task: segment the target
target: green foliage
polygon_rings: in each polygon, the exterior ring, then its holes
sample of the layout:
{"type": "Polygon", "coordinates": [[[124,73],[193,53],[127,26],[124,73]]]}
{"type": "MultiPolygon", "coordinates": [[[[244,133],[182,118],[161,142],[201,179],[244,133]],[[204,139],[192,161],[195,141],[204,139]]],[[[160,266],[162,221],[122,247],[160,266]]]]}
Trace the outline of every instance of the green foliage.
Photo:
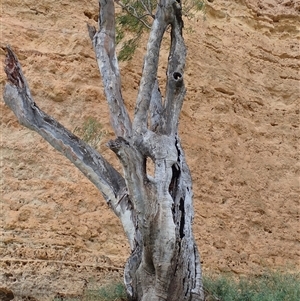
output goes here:
{"type": "Polygon", "coordinates": [[[183,15],[189,18],[190,18],[194,17],[195,13],[195,12],[202,11],[204,12],[206,7],[205,0],[183,0],[182,7],[183,15]]]}
{"type": "Polygon", "coordinates": [[[125,42],[124,42],[123,46],[120,52],[119,51],[118,59],[121,61],[131,60],[135,51],[138,46],[139,39],[138,38],[134,38],[129,40],[125,42]]]}
{"type": "Polygon", "coordinates": [[[96,149],[99,145],[106,134],[106,132],[103,128],[102,124],[99,122],[93,117],[88,117],[84,122],[82,126],[81,127],[77,126],[74,130],[74,134],[79,136],[80,138],[91,146],[96,149]]]}
{"type": "MultiPolygon", "coordinates": [[[[124,0],[116,2],[121,6],[122,10],[116,17],[116,43],[121,45],[121,50],[119,51],[118,58],[121,61],[129,60],[132,59],[134,53],[139,44],[142,34],[150,29],[153,21],[157,2],[156,0],[124,0]]],[[[195,11],[205,11],[205,0],[183,0],[182,3],[183,10],[182,11],[184,17],[191,18],[195,17],[195,11]]]]}
{"type": "Polygon", "coordinates": [[[195,9],[198,11],[200,11],[204,9],[205,7],[205,2],[203,1],[197,0],[195,0],[193,1],[195,5],[195,9]]]}
{"type": "Polygon", "coordinates": [[[221,276],[219,277],[204,277],[204,288],[209,292],[210,298],[209,300],[216,301],[220,300],[221,301],[296,301],[300,300],[300,274],[287,274],[271,273],[259,277],[244,279],[237,281],[230,277],[221,276]]]}
{"type": "Polygon", "coordinates": [[[140,39],[143,33],[151,28],[151,23],[153,19],[152,13],[153,15],[154,0],[147,1],[147,4],[139,0],[138,1],[128,0],[125,0],[118,2],[122,9],[121,13],[117,14],[116,19],[116,40],[117,44],[121,43],[122,46],[117,58],[121,61],[129,60],[132,59],[134,53],[139,44],[140,39]]]}

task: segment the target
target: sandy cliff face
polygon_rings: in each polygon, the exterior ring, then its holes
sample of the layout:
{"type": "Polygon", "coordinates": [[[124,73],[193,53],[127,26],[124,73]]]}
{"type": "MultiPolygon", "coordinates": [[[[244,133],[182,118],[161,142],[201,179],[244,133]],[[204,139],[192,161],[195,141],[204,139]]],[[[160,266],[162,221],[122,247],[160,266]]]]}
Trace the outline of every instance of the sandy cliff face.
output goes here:
{"type": "MultiPolygon", "coordinates": [[[[181,118],[180,130],[194,182],[195,223],[194,231],[202,257],[204,271],[244,274],[260,273],[266,269],[299,269],[299,111],[300,107],[299,66],[300,52],[299,47],[300,7],[298,2],[293,0],[235,1],[215,0],[207,2],[205,10],[190,21],[186,20],[188,55],[185,78],[188,91],[181,118]]],[[[1,201],[0,288],[12,290],[17,297],[30,296],[38,300],[50,299],[55,295],[78,295],[88,285],[119,277],[129,249],[120,224],[107,207],[98,191],[81,173],[37,135],[19,125],[11,111],[1,101],[1,201]]],[[[108,113],[94,56],[85,23],[95,24],[94,18],[97,14],[97,1],[3,0],[1,16],[2,31],[1,46],[9,44],[17,53],[37,104],[71,130],[80,125],[87,116],[95,116],[108,132],[106,140],[111,137],[108,113]]],[[[140,46],[133,61],[122,64],[124,98],[129,109],[133,111],[145,47],[140,46]]],[[[160,80],[163,84],[164,64],[167,53],[167,43],[163,47],[163,57],[160,68],[160,80]]],[[[115,163],[113,155],[105,146],[105,140],[100,149],[108,159],[115,163]]],[[[5,81],[5,73],[0,70],[1,95],[5,81]]],[[[5,50],[0,49],[2,62],[5,50]]]]}

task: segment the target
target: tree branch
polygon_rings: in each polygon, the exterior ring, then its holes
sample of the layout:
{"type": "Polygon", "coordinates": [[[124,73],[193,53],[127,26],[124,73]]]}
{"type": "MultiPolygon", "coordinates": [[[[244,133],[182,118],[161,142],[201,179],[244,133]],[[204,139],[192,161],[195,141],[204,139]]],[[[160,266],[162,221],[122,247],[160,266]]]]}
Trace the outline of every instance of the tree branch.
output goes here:
{"type": "Polygon", "coordinates": [[[135,217],[132,208],[131,202],[128,196],[124,178],[94,149],[69,131],[54,119],[39,109],[32,97],[26,80],[24,76],[17,58],[11,49],[7,46],[7,54],[5,64],[5,70],[8,80],[4,90],[4,101],[17,117],[19,123],[38,133],[57,150],[63,154],[99,189],[107,202],[111,207],[117,216],[121,219],[130,243],[133,249],[134,244],[135,228],[134,221],[135,217]]]}
{"type": "Polygon", "coordinates": [[[141,2],[147,13],[146,13],[143,15],[139,15],[136,11],[136,9],[132,6],[128,4],[126,5],[121,2],[117,2],[117,4],[129,14],[135,18],[143,24],[146,28],[151,29],[151,25],[150,25],[145,21],[142,19],[148,16],[149,16],[153,18],[155,17],[153,15],[144,4],[142,0],[141,2]]]}
{"type": "Polygon", "coordinates": [[[147,131],[147,124],[148,112],[152,94],[153,88],[157,75],[159,56],[160,47],[163,35],[167,27],[172,21],[173,17],[172,12],[171,0],[160,0],[158,5],[157,10],[150,34],[147,46],[147,50],[144,62],[143,70],[138,96],[137,98],[135,114],[133,124],[133,128],[135,132],[140,133],[147,131]]]}
{"type": "Polygon", "coordinates": [[[150,15],[154,20],[155,16],[153,16],[152,12],[152,8],[151,1],[148,1],[147,6],[143,0],[140,0],[140,2],[144,8],[145,10],[146,12],[147,10],[148,15],[150,15]]]}
{"type": "Polygon", "coordinates": [[[182,20],[181,5],[175,1],[175,4],[173,5],[176,17],[171,25],[171,46],[169,56],[167,75],[168,77],[166,89],[166,99],[164,108],[165,128],[165,132],[167,135],[177,133],[179,117],[181,110],[186,90],[184,84],[183,78],[186,56],[186,47],[182,35],[183,22],[182,20]]]}
{"type": "Polygon", "coordinates": [[[146,175],[146,170],[145,161],[143,155],[133,146],[129,142],[119,136],[117,139],[108,143],[108,145],[112,151],[114,151],[120,160],[123,166],[127,189],[130,196],[133,202],[135,211],[137,212],[137,218],[140,219],[140,226],[142,226],[144,222],[143,220],[145,216],[146,211],[145,196],[148,194],[147,189],[145,189],[146,175]]]}
{"type": "MultiPolygon", "coordinates": [[[[100,9],[99,20],[99,31],[93,35],[93,44],[96,55],[98,65],[102,78],[107,101],[109,106],[111,122],[113,128],[116,135],[125,138],[131,136],[132,128],[130,119],[127,111],[125,107],[121,91],[121,78],[115,48],[115,17],[114,0],[99,0],[100,9]]],[[[89,30],[90,36],[94,32],[89,30]]]]}

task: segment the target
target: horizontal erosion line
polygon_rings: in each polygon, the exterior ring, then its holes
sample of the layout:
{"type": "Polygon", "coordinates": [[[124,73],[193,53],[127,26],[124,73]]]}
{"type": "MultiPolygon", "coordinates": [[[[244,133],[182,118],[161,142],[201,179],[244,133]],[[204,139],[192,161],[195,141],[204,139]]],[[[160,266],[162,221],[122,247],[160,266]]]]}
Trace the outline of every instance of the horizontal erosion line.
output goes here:
{"type": "Polygon", "coordinates": [[[4,259],[0,259],[0,262],[4,262],[21,263],[48,263],[52,264],[51,263],[63,265],[70,265],[78,267],[90,267],[103,270],[118,271],[123,271],[123,268],[121,267],[112,266],[104,265],[91,264],[83,263],[78,263],[70,261],[49,260],[29,259],[24,259],[6,258],[2,258],[4,259]]]}
{"type": "Polygon", "coordinates": [[[8,25],[12,27],[16,28],[20,31],[19,32],[22,30],[25,30],[29,32],[38,32],[42,33],[47,32],[56,33],[60,33],[64,35],[75,34],[84,37],[88,37],[88,32],[87,30],[84,32],[78,29],[76,30],[60,28],[56,29],[51,28],[51,26],[42,28],[40,27],[36,27],[26,26],[18,24],[15,24],[6,20],[2,23],[4,28],[5,25],[7,30],[8,28],[7,24],[8,25]]]}
{"type": "MultiPolygon", "coordinates": [[[[14,50],[17,50],[19,58],[21,53],[22,54],[41,56],[52,57],[63,59],[67,59],[66,58],[75,60],[78,56],[80,56],[84,58],[95,59],[95,58],[89,55],[82,52],[80,52],[74,53],[76,52],[71,53],[63,54],[65,53],[49,52],[41,52],[37,50],[29,49],[25,50],[14,46],[14,50]]],[[[7,45],[2,43],[1,42],[0,46],[4,51],[7,45]]],[[[25,58],[21,57],[21,60],[25,58]]]]}

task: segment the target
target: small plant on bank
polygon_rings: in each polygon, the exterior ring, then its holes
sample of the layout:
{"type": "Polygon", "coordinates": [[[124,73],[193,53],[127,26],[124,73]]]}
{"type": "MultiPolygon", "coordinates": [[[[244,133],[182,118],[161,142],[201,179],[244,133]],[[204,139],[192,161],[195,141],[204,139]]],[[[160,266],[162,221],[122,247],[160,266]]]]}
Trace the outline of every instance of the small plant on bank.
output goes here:
{"type": "Polygon", "coordinates": [[[94,148],[97,149],[99,146],[101,142],[106,135],[107,133],[104,129],[102,124],[93,117],[88,117],[84,122],[82,126],[79,126],[75,127],[74,131],[73,131],[75,135],[77,135],[84,141],[94,148]]]}

